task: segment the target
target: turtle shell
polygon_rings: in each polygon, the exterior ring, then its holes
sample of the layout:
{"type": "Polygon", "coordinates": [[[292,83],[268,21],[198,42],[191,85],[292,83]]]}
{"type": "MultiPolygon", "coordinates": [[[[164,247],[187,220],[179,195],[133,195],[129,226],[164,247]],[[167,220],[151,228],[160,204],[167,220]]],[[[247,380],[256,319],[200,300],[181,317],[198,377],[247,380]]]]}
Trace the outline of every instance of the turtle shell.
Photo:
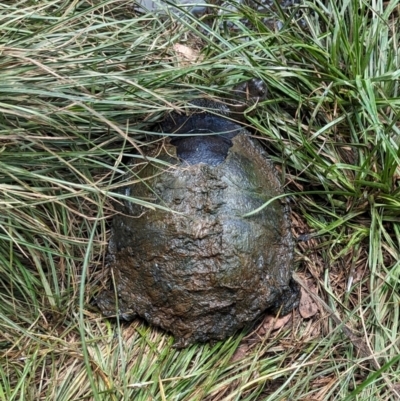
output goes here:
{"type": "Polygon", "coordinates": [[[109,247],[110,265],[113,271],[115,288],[103,292],[97,299],[98,305],[106,316],[118,315],[128,320],[138,315],[152,324],[173,333],[179,348],[197,341],[219,340],[231,335],[238,329],[255,320],[267,309],[285,314],[298,304],[299,289],[292,281],[294,246],[291,232],[289,210],[276,169],[259,143],[243,132],[235,136],[224,160],[216,165],[201,163],[189,165],[176,157],[176,147],[169,143],[164,144],[158,158],[162,162],[149,162],[131,169],[137,183],[123,187],[123,194],[160,206],[153,209],[126,200],[119,204],[112,225],[112,234],[109,247]],[[247,215],[259,208],[256,213],[247,215]]]}

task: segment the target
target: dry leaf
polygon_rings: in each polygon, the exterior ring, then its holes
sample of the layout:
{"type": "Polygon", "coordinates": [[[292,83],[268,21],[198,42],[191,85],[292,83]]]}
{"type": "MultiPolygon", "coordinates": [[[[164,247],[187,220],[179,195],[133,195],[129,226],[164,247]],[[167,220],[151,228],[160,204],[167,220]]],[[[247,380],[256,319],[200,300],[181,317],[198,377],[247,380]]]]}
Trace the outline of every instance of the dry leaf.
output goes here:
{"type": "Polygon", "coordinates": [[[292,317],[292,313],[282,317],[276,318],[276,316],[271,315],[267,315],[264,320],[262,324],[262,328],[265,333],[266,333],[270,330],[277,330],[284,326],[292,317]]]}
{"type": "Polygon", "coordinates": [[[246,355],[249,349],[249,348],[248,344],[244,343],[239,346],[231,358],[231,362],[234,362],[238,360],[243,359],[246,355]]]}
{"type": "Polygon", "coordinates": [[[200,53],[196,50],[184,45],[177,43],[173,45],[173,46],[177,59],[178,62],[181,66],[193,64],[200,58],[200,53]]]}
{"type": "Polygon", "coordinates": [[[301,289],[301,297],[299,305],[299,310],[300,314],[304,319],[309,318],[315,315],[318,311],[318,307],[309,294],[302,288],[301,289]]]}

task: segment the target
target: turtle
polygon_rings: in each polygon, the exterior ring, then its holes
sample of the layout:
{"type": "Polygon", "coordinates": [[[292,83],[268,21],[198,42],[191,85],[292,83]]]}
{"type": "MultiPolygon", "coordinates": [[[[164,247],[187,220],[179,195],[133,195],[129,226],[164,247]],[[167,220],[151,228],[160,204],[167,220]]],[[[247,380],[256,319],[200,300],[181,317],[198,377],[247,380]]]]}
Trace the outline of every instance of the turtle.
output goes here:
{"type": "Polygon", "coordinates": [[[243,124],[243,112],[249,104],[255,105],[266,96],[266,86],[261,79],[254,78],[235,87],[226,101],[205,98],[192,101],[189,114],[172,112],[161,124],[161,131],[168,135],[161,147],[147,154],[147,160],[132,164],[129,173],[133,181],[120,189],[123,200],[116,204],[116,214],[113,218],[107,258],[113,276],[109,287],[97,296],[96,303],[106,317],[117,316],[128,321],[138,317],[173,334],[176,348],[183,348],[197,342],[219,341],[252,324],[267,311],[284,315],[290,313],[299,303],[299,288],[292,278],[294,263],[294,242],[291,231],[290,210],[277,169],[262,146],[243,124]],[[155,207],[148,207],[149,201],[155,207]]]}

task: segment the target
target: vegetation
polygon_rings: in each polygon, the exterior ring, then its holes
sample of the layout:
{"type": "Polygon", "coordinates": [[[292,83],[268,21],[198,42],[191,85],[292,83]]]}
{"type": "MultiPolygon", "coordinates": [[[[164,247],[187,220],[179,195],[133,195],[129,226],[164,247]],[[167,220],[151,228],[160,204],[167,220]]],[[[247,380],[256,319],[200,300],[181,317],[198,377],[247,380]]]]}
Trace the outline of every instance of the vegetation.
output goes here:
{"type": "Polygon", "coordinates": [[[212,6],[212,12],[198,20],[186,12],[163,15],[135,12],[133,0],[74,1],[56,0],[3,1],[0,7],[0,229],[0,400],[97,400],[369,400],[398,400],[400,392],[399,341],[400,285],[400,199],[399,195],[400,93],[399,0],[314,0],[286,10],[276,8],[280,24],[264,24],[264,16],[244,5],[236,9],[212,6]],[[218,344],[198,344],[181,351],[172,348],[173,338],[137,320],[130,325],[104,319],[91,301],[108,279],[105,257],[113,209],[111,202],[132,158],[139,157],[147,143],[159,138],[149,134],[155,121],[193,96],[220,95],[232,84],[256,76],[268,83],[269,96],[248,119],[281,171],[293,208],[293,231],[299,238],[297,249],[297,279],[304,284],[304,304],[287,322],[269,318],[218,344]]]}

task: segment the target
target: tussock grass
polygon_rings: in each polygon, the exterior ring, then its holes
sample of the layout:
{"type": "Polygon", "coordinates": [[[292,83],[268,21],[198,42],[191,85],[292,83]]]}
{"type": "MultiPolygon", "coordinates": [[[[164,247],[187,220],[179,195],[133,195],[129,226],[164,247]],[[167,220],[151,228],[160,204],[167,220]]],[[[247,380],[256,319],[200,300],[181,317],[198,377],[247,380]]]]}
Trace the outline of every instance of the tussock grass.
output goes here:
{"type": "Polygon", "coordinates": [[[400,243],[399,164],[400,104],[399,1],[311,1],[287,10],[277,9],[283,27],[277,31],[263,24],[264,16],[245,6],[198,20],[186,13],[166,16],[135,13],[131,1],[106,0],[99,2],[50,0],[3,2],[0,8],[0,205],[0,400],[213,400],[397,400],[399,395],[399,247],[400,243]],[[197,95],[222,95],[231,84],[255,76],[265,79],[270,89],[269,97],[248,119],[280,169],[293,205],[293,230],[299,236],[297,277],[317,297],[313,304],[319,309],[307,319],[295,311],[290,321],[281,327],[265,320],[221,343],[196,345],[180,352],[172,348],[173,338],[137,320],[130,325],[104,320],[90,302],[107,277],[104,260],[113,210],[111,200],[127,169],[126,161],[141,155],[147,142],[158,139],[148,133],[163,114],[197,95]],[[180,43],[201,56],[186,61],[172,45],[180,43]]]}

